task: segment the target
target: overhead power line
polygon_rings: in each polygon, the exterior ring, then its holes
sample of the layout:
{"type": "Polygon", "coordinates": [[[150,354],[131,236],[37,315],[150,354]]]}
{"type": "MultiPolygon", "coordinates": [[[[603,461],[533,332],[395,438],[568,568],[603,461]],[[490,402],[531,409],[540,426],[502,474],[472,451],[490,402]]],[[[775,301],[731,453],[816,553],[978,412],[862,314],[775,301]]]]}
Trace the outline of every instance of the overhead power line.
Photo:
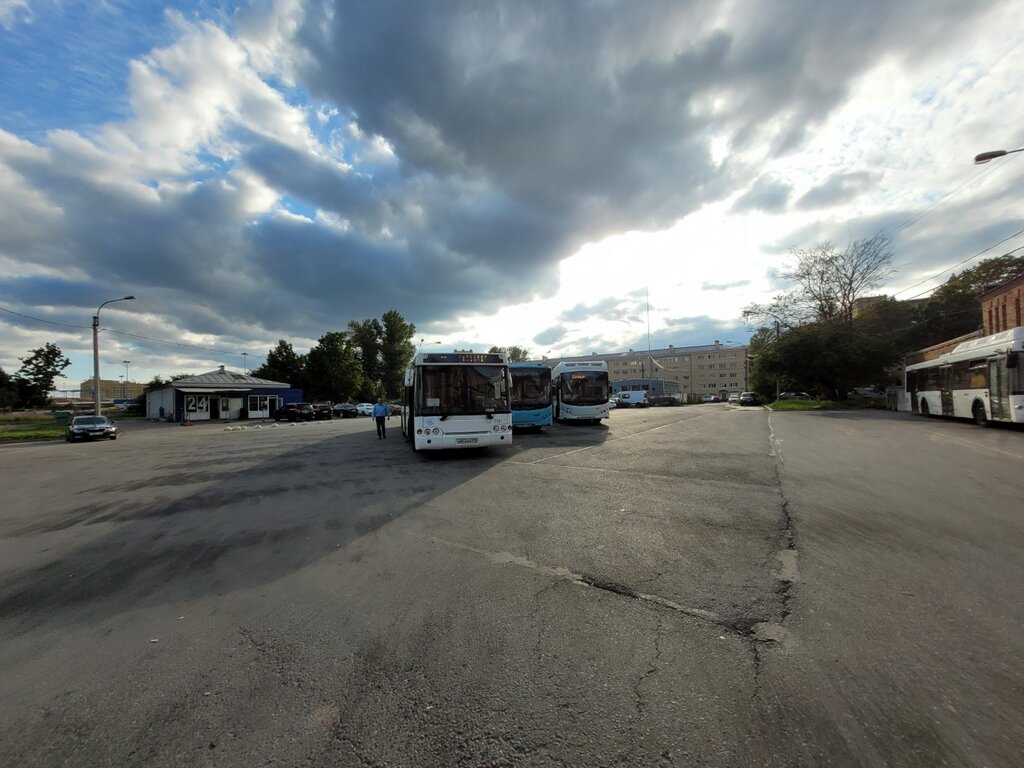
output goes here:
{"type": "MultiPolygon", "coordinates": [[[[897,297],[901,294],[926,283],[930,282],[941,275],[954,269],[988,252],[1002,244],[1019,236],[1024,233],[1024,229],[1021,229],[1009,236],[945,269],[944,269],[925,279],[894,294],[893,298],[897,297]]],[[[925,294],[935,288],[929,288],[923,292],[908,299],[911,300],[925,294]]],[[[1008,255],[1020,250],[1024,246],[1010,250],[1004,255],[1008,255]]]]}

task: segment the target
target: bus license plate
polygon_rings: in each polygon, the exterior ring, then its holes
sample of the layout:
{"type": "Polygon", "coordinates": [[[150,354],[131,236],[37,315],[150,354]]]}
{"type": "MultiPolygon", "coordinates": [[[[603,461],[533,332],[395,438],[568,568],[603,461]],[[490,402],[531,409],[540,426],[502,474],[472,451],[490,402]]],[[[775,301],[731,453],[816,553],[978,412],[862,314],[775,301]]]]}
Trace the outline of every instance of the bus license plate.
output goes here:
{"type": "Polygon", "coordinates": [[[458,444],[473,444],[478,443],[478,438],[456,438],[455,443],[458,444]]]}

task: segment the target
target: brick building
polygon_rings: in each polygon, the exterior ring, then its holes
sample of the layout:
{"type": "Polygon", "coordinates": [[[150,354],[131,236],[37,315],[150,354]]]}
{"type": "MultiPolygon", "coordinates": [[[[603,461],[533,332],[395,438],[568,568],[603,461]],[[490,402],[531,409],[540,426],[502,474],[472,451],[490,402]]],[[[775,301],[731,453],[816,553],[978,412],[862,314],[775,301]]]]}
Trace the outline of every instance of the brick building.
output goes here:
{"type": "Polygon", "coordinates": [[[984,335],[989,335],[1024,325],[1022,318],[1022,301],[1024,301],[1024,274],[1021,274],[987,290],[981,295],[984,335]]]}

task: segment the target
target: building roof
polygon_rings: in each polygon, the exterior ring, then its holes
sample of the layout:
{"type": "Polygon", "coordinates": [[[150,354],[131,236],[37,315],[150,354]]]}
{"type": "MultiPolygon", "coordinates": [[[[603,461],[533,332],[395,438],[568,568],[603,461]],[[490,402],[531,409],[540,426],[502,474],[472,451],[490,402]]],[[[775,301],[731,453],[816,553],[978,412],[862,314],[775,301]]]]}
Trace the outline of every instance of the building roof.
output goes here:
{"type": "Polygon", "coordinates": [[[982,301],[1024,284],[1024,272],[1009,278],[1001,283],[987,288],[982,292],[980,297],[982,301]]]}
{"type": "Polygon", "coordinates": [[[214,387],[222,389],[226,388],[261,387],[290,388],[290,383],[272,381],[255,377],[245,374],[228,371],[221,365],[218,370],[177,379],[168,385],[176,388],[195,387],[214,387]]]}

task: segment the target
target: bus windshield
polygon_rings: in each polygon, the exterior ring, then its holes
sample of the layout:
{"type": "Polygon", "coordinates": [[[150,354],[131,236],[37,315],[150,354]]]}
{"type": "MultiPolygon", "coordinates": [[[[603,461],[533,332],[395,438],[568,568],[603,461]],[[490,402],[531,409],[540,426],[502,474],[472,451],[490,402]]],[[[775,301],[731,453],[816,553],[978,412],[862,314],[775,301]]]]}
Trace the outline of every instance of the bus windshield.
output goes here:
{"type": "Polygon", "coordinates": [[[512,399],[513,407],[543,407],[550,405],[550,383],[551,373],[549,368],[525,369],[512,368],[512,399]]]}
{"type": "Polygon", "coordinates": [[[437,415],[441,416],[498,413],[508,413],[510,409],[506,370],[503,366],[476,365],[438,366],[429,365],[420,367],[421,394],[418,410],[418,415],[437,415]]]}
{"type": "Polygon", "coordinates": [[[561,374],[561,401],[568,404],[581,405],[598,405],[606,403],[608,399],[609,381],[607,371],[573,371],[561,374]]]}

